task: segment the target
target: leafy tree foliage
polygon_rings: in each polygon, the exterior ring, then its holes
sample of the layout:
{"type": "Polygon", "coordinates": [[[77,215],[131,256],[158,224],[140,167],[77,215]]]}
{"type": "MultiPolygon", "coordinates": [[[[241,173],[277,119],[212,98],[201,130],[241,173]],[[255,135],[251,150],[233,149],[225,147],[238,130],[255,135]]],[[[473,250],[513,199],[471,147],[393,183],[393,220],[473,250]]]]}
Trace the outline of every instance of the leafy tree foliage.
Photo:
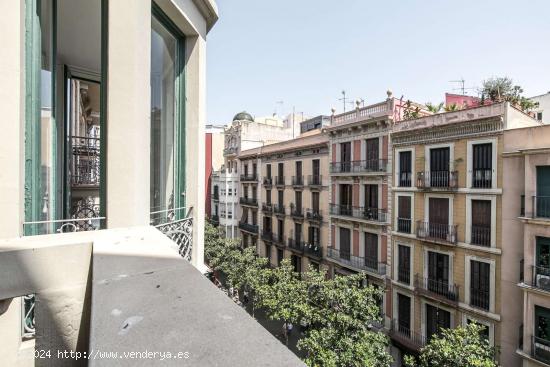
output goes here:
{"type": "Polygon", "coordinates": [[[406,356],[406,365],[409,367],[430,367],[434,366],[447,367],[497,367],[498,365],[495,360],[497,349],[491,346],[486,338],[481,333],[484,326],[474,323],[472,323],[464,327],[460,327],[453,329],[443,329],[441,335],[432,337],[427,345],[421,349],[419,357],[417,362],[412,356],[406,356]]]}
{"type": "Polygon", "coordinates": [[[425,103],[427,110],[433,113],[437,113],[441,111],[443,109],[444,105],[443,101],[438,104],[433,104],[430,102],[425,103]]]}
{"type": "Polygon", "coordinates": [[[538,103],[534,102],[523,96],[522,97],[523,89],[518,85],[514,85],[513,80],[507,77],[495,77],[483,81],[481,91],[483,101],[486,98],[494,102],[498,102],[507,101],[517,106],[527,112],[539,106],[538,103]]]}

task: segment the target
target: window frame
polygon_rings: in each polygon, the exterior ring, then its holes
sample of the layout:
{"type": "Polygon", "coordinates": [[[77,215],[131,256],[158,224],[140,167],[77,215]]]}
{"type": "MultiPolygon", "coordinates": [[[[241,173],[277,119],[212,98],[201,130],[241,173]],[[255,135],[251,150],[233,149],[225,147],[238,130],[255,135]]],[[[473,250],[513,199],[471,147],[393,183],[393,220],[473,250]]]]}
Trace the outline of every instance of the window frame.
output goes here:
{"type": "Polygon", "coordinates": [[[466,217],[465,236],[465,240],[466,244],[474,246],[481,248],[487,248],[487,247],[482,246],[471,243],[471,236],[472,214],[472,200],[482,200],[491,202],[491,242],[489,248],[496,248],[496,237],[497,233],[496,212],[497,207],[496,202],[496,195],[478,195],[466,194],[466,217]]]}
{"type": "Polygon", "coordinates": [[[406,243],[398,241],[396,241],[394,251],[395,249],[395,265],[393,268],[395,282],[402,286],[411,287],[413,286],[414,278],[414,244],[410,243],[406,243]],[[399,253],[399,246],[409,247],[410,255],[409,263],[410,261],[409,274],[409,283],[407,284],[399,281],[399,260],[400,262],[399,253]]]}
{"type": "Polygon", "coordinates": [[[402,196],[411,198],[411,231],[408,235],[414,235],[415,231],[415,194],[412,192],[408,193],[400,192],[395,193],[395,200],[394,221],[394,225],[395,233],[399,235],[406,235],[408,233],[399,232],[397,231],[398,225],[399,212],[398,208],[399,202],[399,197],[402,196]]]}
{"type": "Polygon", "coordinates": [[[465,296],[464,300],[466,305],[470,308],[482,313],[486,313],[488,312],[494,314],[495,310],[496,275],[495,266],[495,260],[471,255],[465,255],[465,263],[464,282],[465,286],[464,295],[465,296]],[[490,265],[490,277],[489,281],[490,285],[489,310],[484,310],[471,306],[470,292],[471,280],[471,261],[475,261],[487,263],[490,265]]]}
{"type": "Polygon", "coordinates": [[[415,154],[415,147],[409,148],[399,148],[395,149],[395,155],[394,159],[395,165],[395,170],[394,179],[396,184],[394,188],[403,189],[411,189],[416,187],[416,181],[415,177],[416,173],[415,161],[416,163],[415,154]],[[411,186],[399,186],[400,179],[399,181],[400,169],[400,152],[411,152],[411,186]]]}
{"type": "Polygon", "coordinates": [[[498,138],[489,138],[487,139],[476,139],[467,141],[467,159],[466,182],[466,187],[470,189],[478,190],[482,190],[495,189],[498,187],[497,182],[497,148],[498,138]],[[473,146],[480,144],[488,144],[492,144],[492,184],[491,188],[474,188],[472,184],[473,166],[473,146]]]}

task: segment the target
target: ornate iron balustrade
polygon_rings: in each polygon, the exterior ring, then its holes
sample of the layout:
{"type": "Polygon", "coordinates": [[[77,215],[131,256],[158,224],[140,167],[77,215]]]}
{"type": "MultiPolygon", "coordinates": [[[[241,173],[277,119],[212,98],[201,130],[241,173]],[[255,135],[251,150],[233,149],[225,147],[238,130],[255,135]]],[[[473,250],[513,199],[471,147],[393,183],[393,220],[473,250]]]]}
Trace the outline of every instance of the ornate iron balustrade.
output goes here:
{"type": "Polygon", "coordinates": [[[253,174],[242,174],[240,177],[240,181],[247,182],[255,182],[259,179],[258,178],[256,173],[251,173],[253,174]]]}
{"type": "Polygon", "coordinates": [[[410,285],[410,268],[400,267],[398,267],[398,277],[397,281],[405,284],[410,285]]]}
{"type": "Polygon", "coordinates": [[[458,171],[422,171],[417,173],[417,187],[421,189],[453,189],[453,190],[458,188],[458,171]]]}
{"type": "Polygon", "coordinates": [[[322,221],[323,217],[322,216],[322,211],[318,209],[306,209],[306,218],[311,221],[322,221]]]}
{"type": "Polygon", "coordinates": [[[364,220],[385,223],[387,218],[387,210],[383,209],[363,207],[343,205],[330,204],[330,210],[332,215],[348,216],[351,217],[364,220]]]}
{"type": "Polygon", "coordinates": [[[185,212],[186,208],[182,207],[180,208],[170,209],[152,212],[151,215],[151,224],[163,233],[169,238],[176,243],[180,255],[185,259],[189,261],[191,260],[192,248],[192,229],[193,225],[192,208],[185,212]]]}
{"type": "Polygon", "coordinates": [[[550,291],[550,267],[544,266],[531,266],[532,274],[531,286],[546,291],[550,291]]]}
{"type": "Polygon", "coordinates": [[[304,180],[303,176],[292,176],[292,186],[295,187],[303,187],[304,185],[304,180]]]}
{"type": "Polygon", "coordinates": [[[264,230],[261,235],[262,240],[266,241],[267,242],[274,242],[274,238],[275,236],[273,232],[264,230]]]}
{"type": "Polygon", "coordinates": [[[330,172],[333,173],[384,173],[387,171],[387,167],[388,159],[371,159],[369,160],[348,161],[340,162],[334,162],[330,163],[330,172]]]}
{"type": "Polygon", "coordinates": [[[304,241],[295,239],[293,238],[288,238],[287,242],[290,249],[300,252],[303,252],[304,250],[304,241]]]}
{"type": "Polygon", "coordinates": [[[328,257],[342,264],[358,269],[362,270],[379,275],[386,275],[386,264],[381,262],[377,259],[365,257],[355,256],[348,252],[343,252],[337,249],[329,247],[328,250],[328,257]]]}
{"type": "Polygon", "coordinates": [[[410,234],[411,233],[412,225],[412,220],[409,218],[397,218],[397,232],[402,233],[410,234]]]}
{"type": "Polygon", "coordinates": [[[401,343],[406,345],[415,350],[422,348],[426,343],[426,337],[420,333],[418,333],[410,329],[410,326],[403,323],[396,319],[392,319],[391,324],[390,331],[390,335],[395,339],[399,340],[401,343]]]}
{"type": "Polygon", "coordinates": [[[411,187],[412,185],[412,172],[399,172],[399,174],[398,183],[399,187],[411,187]]]}
{"type": "Polygon", "coordinates": [[[309,175],[308,178],[307,183],[310,188],[318,188],[322,186],[322,175],[309,175]]]}
{"type": "Polygon", "coordinates": [[[258,229],[259,229],[258,225],[251,224],[244,222],[239,222],[239,228],[244,231],[257,235],[258,233],[258,229]]]}
{"type": "Polygon", "coordinates": [[[255,198],[241,197],[239,201],[242,205],[254,206],[257,207],[258,205],[258,200],[255,198]]]}
{"type": "Polygon", "coordinates": [[[299,207],[298,208],[295,204],[291,204],[290,207],[291,216],[298,219],[303,219],[304,217],[304,212],[303,208],[299,207]]]}
{"type": "Polygon", "coordinates": [[[270,214],[273,213],[273,205],[270,203],[262,203],[262,212],[266,214],[270,214]]]}
{"type": "Polygon", "coordinates": [[[72,157],[70,177],[71,185],[74,186],[99,187],[100,181],[100,139],[93,137],[71,136],[72,157]]]}
{"type": "Polygon", "coordinates": [[[285,185],[285,177],[283,176],[276,176],[275,179],[275,185],[278,187],[284,187],[285,185]]]}
{"type": "Polygon", "coordinates": [[[475,188],[484,188],[488,189],[492,188],[492,169],[473,169],[472,174],[472,187],[475,188]]]}
{"type": "Polygon", "coordinates": [[[425,293],[432,294],[446,299],[453,302],[458,302],[459,298],[459,286],[455,284],[450,284],[446,281],[428,278],[424,278],[417,274],[415,276],[415,287],[425,293]]]}
{"type": "Polygon", "coordinates": [[[486,247],[490,247],[491,245],[491,229],[490,227],[482,226],[473,226],[472,224],[471,229],[471,244],[473,244],[486,247]]]}
{"type": "Polygon", "coordinates": [[[304,246],[304,253],[312,257],[321,258],[322,258],[322,248],[320,243],[305,243],[304,246]]]}
{"type": "Polygon", "coordinates": [[[35,294],[31,294],[22,297],[21,301],[22,313],[22,319],[21,317],[22,325],[22,337],[24,340],[34,338],[36,333],[35,320],[35,294]]]}
{"type": "Polygon", "coordinates": [[[276,204],[274,204],[273,207],[273,212],[277,215],[286,215],[286,209],[284,205],[276,204]]]}
{"type": "Polygon", "coordinates": [[[232,155],[237,153],[238,151],[238,147],[227,147],[229,148],[225,148],[223,152],[225,156],[226,155],[232,155]]]}
{"type": "Polygon", "coordinates": [[[533,358],[537,360],[545,363],[550,365],[550,340],[549,340],[534,336],[532,336],[532,354],[533,358]]]}
{"type": "Polygon", "coordinates": [[[550,196],[534,196],[532,197],[533,213],[533,218],[550,218],[550,196]]]}
{"type": "Polygon", "coordinates": [[[455,245],[457,242],[457,225],[449,225],[429,222],[417,221],[416,227],[417,237],[424,240],[438,242],[442,242],[455,245]]]}
{"type": "Polygon", "coordinates": [[[488,311],[490,307],[490,292],[491,291],[487,290],[478,289],[471,287],[470,290],[470,305],[474,307],[482,309],[488,311]]]}
{"type": "Polygon", "coordinates": [[[273,183],[273,178],[271,177],[264,177],[263,180],[263,185],[267,188],[268,188],[272,187],[273,183]]]}

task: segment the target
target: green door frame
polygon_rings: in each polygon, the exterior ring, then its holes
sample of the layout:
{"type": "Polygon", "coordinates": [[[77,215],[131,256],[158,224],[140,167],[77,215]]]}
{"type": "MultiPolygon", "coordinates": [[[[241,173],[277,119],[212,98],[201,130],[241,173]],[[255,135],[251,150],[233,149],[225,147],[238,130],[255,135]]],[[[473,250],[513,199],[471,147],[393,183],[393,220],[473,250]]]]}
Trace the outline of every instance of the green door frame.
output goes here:
{"type": "MultiPolygon", "coordinates": [[[[153,0],[152,5],[152,16],[156,18],[177,40],[176,50],[175,81],[175,146],[174,199],[174,208],[181,208],[185,207],[186,170],[185,131],[186,124],[185,123],[185,36],[175,24],[162,10],[153,0]]],[[[176,210],[175,215],[176,220],[184,218],[186,214],[176,210]]]]}

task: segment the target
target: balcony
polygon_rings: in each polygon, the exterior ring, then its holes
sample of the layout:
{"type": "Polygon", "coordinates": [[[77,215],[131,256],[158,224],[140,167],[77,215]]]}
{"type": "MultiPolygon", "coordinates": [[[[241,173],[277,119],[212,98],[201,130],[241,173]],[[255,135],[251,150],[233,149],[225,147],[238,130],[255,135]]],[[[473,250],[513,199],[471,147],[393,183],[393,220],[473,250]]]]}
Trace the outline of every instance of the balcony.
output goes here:
{"type": "Polygon", "coordinates": [[[406,267],[398,267],[397,271],[398,275],[397,281],[404,284],[409,285],[410,285],[410,268],[406,267]]]}
{"type": "Polygon", "coordinates": [[[487,311],[489,311],[490,307],[490,291],[488,290],[484,290],[480,289],[470,288],[470,305],[477,308],[487,311]]]}
{"type": "Polygon", "coordinates": [[[410,330],[409,326],[399,322],[396,318],[391,321],[390,333],[390,337],[402,345],[414,351],[417,351],[423,347],[426,343],[426,339],[423,335],[412,330],[410,330]]]}
{"type": "Polygon", "coordinates": [[[295,219],[303,219],[304,217],[304,212],[303,208],[297,206],[293,204],[291,204],[290,207],[290,215],[295,219]]]}
{"type": "Polygon", "coordinates": [[[401,187],[411,187],[412,185],[412,173],[410,172],[400,172],[398,175],[398,186],[401,187]]]}
{"type": "Polygon", "coordinates": [[[100,138],[77,136],[71,136],[72,157],[71,164],[72,165],[70,179],[72,188],[99,188],[100,180],[100,138]]]}
{"type": "Polygon", "coordinates": [[[347,252],[342,252],[337,249],[329,247],[328,250],[328,257],[343,265],[357,269],[366,271],[377,275],[382,276],[386,274],[386,264],[378,261],[378,259],[374,259],[366,257],[355,256],[347,252]]]}
{"type": "Polygon", "coordinates": [[[273,184],[273,178],[271,177],[264,177],[263,180],[263,184],[265,188],[271,188],[273,184]]]}
{"type": "Polygon", "coordinates": [[[550,219],[550,196],[532,196],[532,202],[533,214],[532,218],[550,219]]]}
{"type": "Polygon", "coordinates": [[[243,182],[256,182],[258,181],[258,177],[256,173],[251,173],[253,174],[244,174],[240,175],[240,181],[243,182]]]}
{"type": "Polygon", "coordinates": [[[269,215],[273,213],[273,205],[270,203],[262,203],[262,212],[269,215]]]}
{"type": "Polygon", "coordinates": [[[531,286],[537,288],[541,290],[550,292],[550,267],[540,266],[532,266],[532,275],[531,286]]]}
{"type": "Polygon", "coordinates": [[[274,242],[274,238],[275,236],[273,232],[272,231],[264,230],[261,235],[261,239],[266,242],[274,242]]]}
{"type": "Polygon", "coordinates": [[[380,223],[386,223],[387,215],[386,209],[373,208],[344,205],[330,204],[330,214],[332,215],[345,216],[367,221],[375,222],[380,223]]]}
{"type": "Polygon", "coordinates": [[[317,209],[306,209],[306,218],[310,221],[312,221],[321,222],[322,220],[323,219],[321,210],[317,209]]]}
{"type": "Polygon", "coordinates": [[[282,234],[277,234],[273,233],[272,239],[272,243],[273,243],[279,247],[281,248],[285,248],[286,244],[284,239],[284,235],[282,234]]]}
{"type": "Polygon", "coordinates": [[[304,177],[302,176],[292,176],[291,182],[293,187],[296,188],[303,188],[304,184],[304,177]]]}
{"type": "Polygon", "coordinates": [[[274,214],[281,216],[287,215],[286,214],[286,209],[284,205],[278,204],[274,204],[273,206],[273,210],[274,214]]]}
{"type": "Polygon", "coordinates": [[[417,173],[417,187],[420,189],[428,190],[432,189],[437,190],[456,190],[458,187],[458,171],[422,171],[417,173]]]}
{"type": "Polygon", "coordinates": [[[320,243],[305,243],[304,248],[304,253],[309,256],[314,258],[321,259],[322,257],[322,248],[320,243]]]}
{"type": "Polygon", "coordinates": [[[241,197],[239,203],[240,201],[240,204],[248,206],[257,207],[258,205],[258,200],[255,198],[241,197]]]}
{"type": "Polygon", "coordinates": [[[215,201],[219,201],[220,195],[219,197],[219,192],[215,192],[212,197],[213,200],[215,201]]]}
{"type": "Polygon", "coordinates": [[[229,147],[224,149],[223,154],[227,156],[230,155],[236,155],[238,152],[238,147],[229,147]]]}
{"type": "Polygon", "coordinates": [[[322,175],[309,175],[307,181],[307,183],[310,189],[320,189],[322,186],[322,175]]]}
{"type": "Polygon", "coordinates": [[[335,174],[352,174],[373,173],[382,174],[387,172],[387,167],[388,159],[374,159],[372,160],[349,161],[339,162],[334,162],[330,163],[330,173],[335,174]]]}
{"type": "Polygon", "coordinates": [[[493,169],[473,169],[472,174],[472,188],[488,189],[492,189],[492,177],[493,169]]]}
{"type": "Polygon", "coordinates": [[[458,302],[459,298],[459,286],[455,284],[449,284],[448,282],[434,279],[426,278],[421,277],[418,273],[415,276],[415,287],[417,292],[429,297],[434,298],[441,301],[450,303],[454,305],[458,302]]]}
{"type": "Polygon", "coordinates": [[[532,354],[533,358],[546,364],[550,366],[550,341],[536,336],[532,336],[532,354]]]}
{"type": "Polygon", "coordinates": [[[397,232],[401,233],[410,234],[411,234],[412,226],[412,220],[409,218],[397,218],[397,232]]]}
{"type": "Polygon", "coordinates": [[[491,247],[491,228],[484,226],[477,226],[471,225],[471,244],[486,247],[491,247]]]}
{"type": "Polygon", "coordinates": [[[252,234],[257,235],[258,233],[258,225],[251,224],[244,222],[239,222],[239,228],[244,231],[252,234]]]}
{"type": "Polygon", "coordinates": [[[450,225],[435,223],[417,221],[416,228],[416,234],[417,238],[427,241],[446,244],[456,245],[457,241],[457,225],[450,225]]]}
{"type": "Polygon", "coordinates": [[[283,176],[276,176],[275,179],[275,183],[276,187],[280,188],[284,188],[285,186],[285,177],[283,176]]]}
{"type": "Polygon", "coordinates": [[[304,241],[299,240],[292,238],[288,238],[287,244],[288,242],[288,248],[295,251],[299,252],[303,252],[304,250],[304,241]]]}
{"type": "Polygon", "coordinates": [[[211,218],[212,223],[217,224],[219,224],[219,216],[217,215],[212,215],[211,218]]]}

